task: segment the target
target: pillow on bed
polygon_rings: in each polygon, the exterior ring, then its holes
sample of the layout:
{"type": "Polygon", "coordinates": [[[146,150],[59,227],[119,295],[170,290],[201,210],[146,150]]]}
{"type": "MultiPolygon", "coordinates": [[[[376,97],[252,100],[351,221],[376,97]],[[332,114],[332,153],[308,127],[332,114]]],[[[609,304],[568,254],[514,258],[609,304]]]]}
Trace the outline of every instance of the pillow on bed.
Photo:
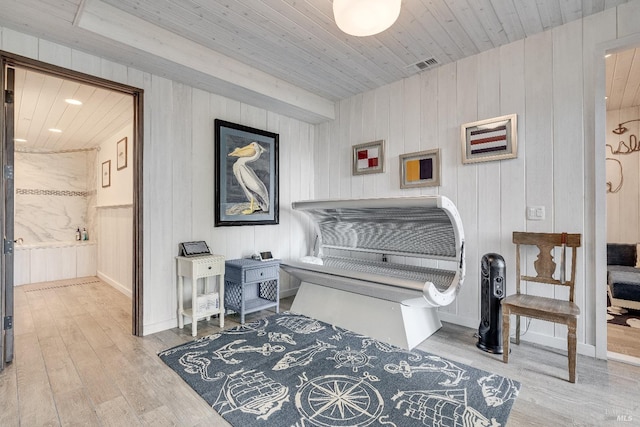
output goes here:
{"type": "Polygon", "coordinates": [[[607,246],[607,265],[613,265],[636,266],[636,244],[622,244],[608,243],[607,246]]]}

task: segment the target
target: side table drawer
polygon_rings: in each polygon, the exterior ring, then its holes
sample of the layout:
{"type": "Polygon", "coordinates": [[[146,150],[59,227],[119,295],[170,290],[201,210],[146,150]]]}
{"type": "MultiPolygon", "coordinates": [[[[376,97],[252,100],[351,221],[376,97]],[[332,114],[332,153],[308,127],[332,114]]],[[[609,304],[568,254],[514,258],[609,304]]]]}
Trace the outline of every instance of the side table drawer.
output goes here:
{"type": "Polygon", "coordinates": [[[245,270],[244,282],[253,282],[274,279],[279,277],[279,266],[268,266],[270,267],[265,267],[253,269],[249,269],[245,270]]]}
{"type": "Polygon", "coordinates": [[[204,277],[216,275],[224,273],[224,260],[212,259],[202,260],[196,263],[194,263],[195,275],[199,277],[204,277]]]}

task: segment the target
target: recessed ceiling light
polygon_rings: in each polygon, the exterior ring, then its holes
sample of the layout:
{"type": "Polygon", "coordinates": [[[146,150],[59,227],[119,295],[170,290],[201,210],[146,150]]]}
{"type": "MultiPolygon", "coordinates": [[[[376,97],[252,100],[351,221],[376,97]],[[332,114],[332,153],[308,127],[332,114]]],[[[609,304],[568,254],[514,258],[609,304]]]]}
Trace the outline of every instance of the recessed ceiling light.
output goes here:
{"type": "Polygon", "coordinates": [[[612,54],[607,54],[606,53],[605,58],[608,58],[612,56],[612,54]]]}
{"type": "Polygon", "coordinates": [[[72,105],[82,105],[82,102],[78,100],[69,98],[70,99],[65,99],[65,102],[72,105]]]}
{"type": "Polygon", "coordinates": [[[57,133],[62,133],[62,130],[54,128],[50,128],[48,129],[50,132],[57,133]]]}
{"type": "Polygon", "coordinates": [[[13,141],[16,142],[27,142],[27,140],[26,139],[18,138],[14,138],[13,141]]]}

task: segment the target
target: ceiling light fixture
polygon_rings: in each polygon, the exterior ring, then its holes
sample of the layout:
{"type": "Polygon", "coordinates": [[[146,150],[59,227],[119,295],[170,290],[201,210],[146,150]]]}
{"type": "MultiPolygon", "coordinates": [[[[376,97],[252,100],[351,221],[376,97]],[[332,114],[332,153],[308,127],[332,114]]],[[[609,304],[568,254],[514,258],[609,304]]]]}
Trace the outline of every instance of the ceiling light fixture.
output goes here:
{"type": "Polygon", "coordinates": [[[26,139],[18,138],[14,138],[13,141],[16,142],[27,142],[27,140],[26,139]]]}
{"type": "Polygon", "coordinates": [[[82,102],[78,100],[69,98],[64,100],[66,101],[65,102],[72,105],[82,105],[82,102]]]}
{"type": "Polygon", "coordinates": [[[334,17],[338,27],[345,33],[356,36],[368,36],[380,33],[390,27],[397,19],[399,15],[401,6],[401,0],[333,0],[333,7],[334,17]]]}
{"type": "Polygon", "coordinates": [[[50,132],[57,133],[62,133],[62,130],[55,128],[50,128],[48,129],[50,132]]]}

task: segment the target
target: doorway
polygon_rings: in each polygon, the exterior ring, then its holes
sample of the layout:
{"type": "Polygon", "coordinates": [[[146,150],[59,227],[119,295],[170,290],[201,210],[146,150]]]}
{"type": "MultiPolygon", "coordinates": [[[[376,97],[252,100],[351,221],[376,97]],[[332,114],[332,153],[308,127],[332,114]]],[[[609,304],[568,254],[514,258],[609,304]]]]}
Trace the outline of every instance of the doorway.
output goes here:
{"type": "MultiPolygon", "coordinates": [[[[131,212],[127,226],[131,229],[130,245],[132,260],[128,273],[131,285],[131,296],[132,318],[131,333],[138,336],[142,336],[142,312],[143,308],[142,289],[142,200],[143,131],[142,124],[143,90],[106,80],[8,53],[0,52],[4,71],[11,69],[10,74],[21,76],[45,76],[35,79],[46,84],[60,84],[51,82],[64,81],[58,89],[58,96],[75,88],[86,94],[92,90],[100,93],[106,103],[110,95],[114,99],[128,99],[130,130],[127,136],[114,141],[113,159],[106,160],[102,159],[103,155],[95,149],[96,141],[84,141],[85,146],[74,147],[57,144],[55,136],[49,136],[43,140],[42,145],[30,151],[58,153],[68,152],[64,157],[81,156],[94,156],[93,163],[100,162],[97,172],[99,189],[109,189],[112,182],[110,174],[130,167],[131,179],[131,212]]],[[[6,118],[15,111],[14,94],[5,94],[10,102],[5,102],[5,119],[3,123],[2,143],[4,152],[16,142],[19,151],[22,142],[13,138],[26,139],[23,135],[17,135],[6,118]]],[[[13,301],[9,298],[12,294],[3,291],[13,287],[13,277],[9,277],[8,284],[3,274],[2,290],[3,300],[3,319],[12,313],[13,301]]],[[[32,135],[38,133],[57,132],[43,122],[41,117],[32,117],[33,127],[32,135]]],[[[13,225],[12,218],[5,218],[6,213],[13,210],[13,198],[6,200],[2,215],[3,228],[13,225]],[[12,206],[7,210],[7,202],[12,206]]],[[[110,118],[103,113],[95,126],[99,126],[108,131],[111,121],[117,121],[114,115],[110,118]]],[[[13,191],[14,175],[6,173],[2,175],[3,189],[8,181],[13,191]]],[[[14,263],[13,246],[8,256],[6,248],[3,254],[3,261],[14,263]]],[[[59,122],[65,123],[64,110],[59,116],[59,122]]],[[[82,239],[86,236],[84,230],[80,230],[79,238],[82,239]]],[[[118,108],[114,104],[107,108],[113,111],[118,108]]],[[[77,224],[78,228],[92,228],[85,225],[77,224]]],[[[74,133],[81,133],[81,129],[76,129],[74,133]]],[[[85,122],[90,117],[84,117],[85,122]]],[[[17,241],[20,236],[15,236],[17,241]]]]}
{"type": "Polygon", "coordinates": [[[637,140],[640,135],[640,48],[632,48],[606,55],[606,184],[607,262],[608,266],[607,285],[607,346],[609,358],[626,360],[640,365],[640,258],[637,251],[640,240],[640,145],[637,140]],[[620,274],[630,278],[637,276],[637,292],[629,292],[627,283],[619,280],[620,274]]]}

